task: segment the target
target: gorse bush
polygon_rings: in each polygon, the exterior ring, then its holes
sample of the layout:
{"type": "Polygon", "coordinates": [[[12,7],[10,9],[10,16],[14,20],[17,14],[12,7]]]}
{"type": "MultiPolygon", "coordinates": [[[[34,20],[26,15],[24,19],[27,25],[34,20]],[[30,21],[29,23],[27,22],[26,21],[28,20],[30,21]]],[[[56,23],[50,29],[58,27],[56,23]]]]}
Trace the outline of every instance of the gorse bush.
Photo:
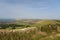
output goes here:
{"type": "Polygon", "coordinates": [[[42,32],[50,32],[57,31],[57,26],[53,25],[49,25],[51,24],[47,25],[40,26],[42,27],[40,28],[42,32]]]}

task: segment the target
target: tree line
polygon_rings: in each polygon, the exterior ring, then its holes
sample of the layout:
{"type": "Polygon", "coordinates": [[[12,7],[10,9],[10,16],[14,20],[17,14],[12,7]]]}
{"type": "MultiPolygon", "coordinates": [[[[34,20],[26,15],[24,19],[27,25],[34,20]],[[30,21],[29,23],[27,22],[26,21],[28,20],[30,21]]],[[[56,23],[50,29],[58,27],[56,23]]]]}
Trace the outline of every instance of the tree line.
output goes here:
{"type": "Polygon", "coordinates": [[[0,29],[5,29],[11,27],[12,29],[16,29],[16,27],[30,27],[30,25],[24,25],[12,24],[0,24],[0,29]]]}

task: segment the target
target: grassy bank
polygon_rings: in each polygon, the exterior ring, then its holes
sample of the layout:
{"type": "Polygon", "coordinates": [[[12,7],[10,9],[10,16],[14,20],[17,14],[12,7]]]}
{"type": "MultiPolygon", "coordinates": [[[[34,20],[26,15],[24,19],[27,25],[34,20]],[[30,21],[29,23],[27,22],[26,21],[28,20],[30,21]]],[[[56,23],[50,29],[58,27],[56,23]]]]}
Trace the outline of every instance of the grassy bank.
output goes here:
{"type": "Polygon", "coordinates": [[[60,40],[60,36],[56,35],[59,34],[60,34],[60,33],[55,32],[49,33],[39,31],[37,28],[30,29],[29,27],[29,29],[19,30],[21,29],[17,30],[16,29],[14,30],[0,30],[0,40],[60,40]]]}

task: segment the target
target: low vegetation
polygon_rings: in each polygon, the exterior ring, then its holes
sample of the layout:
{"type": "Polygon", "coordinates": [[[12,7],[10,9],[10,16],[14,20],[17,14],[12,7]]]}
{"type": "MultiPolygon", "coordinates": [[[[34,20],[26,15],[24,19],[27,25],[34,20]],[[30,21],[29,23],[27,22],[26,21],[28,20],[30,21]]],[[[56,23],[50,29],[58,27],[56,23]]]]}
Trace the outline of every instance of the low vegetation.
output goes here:
{"type": "Polygon", "coordinates": [[[36,21],[34,24],[30,25],[32,24],[27,25],[29,24],[22,25],[18,24],[7,24],[9,25],[5,24],[3,25],[2,23],[0,26],[1,26],[0,33],[0,40],[60,40],[60,24],[59,20],[43,20],[41,21],[36,21]],[[17,27],[22,27],[19,29],[17,29],[17,27]],[[11,27],[12,29],[9,28],[11,27]],[[8,27],[9,29],[7,29],[8,27]]]}

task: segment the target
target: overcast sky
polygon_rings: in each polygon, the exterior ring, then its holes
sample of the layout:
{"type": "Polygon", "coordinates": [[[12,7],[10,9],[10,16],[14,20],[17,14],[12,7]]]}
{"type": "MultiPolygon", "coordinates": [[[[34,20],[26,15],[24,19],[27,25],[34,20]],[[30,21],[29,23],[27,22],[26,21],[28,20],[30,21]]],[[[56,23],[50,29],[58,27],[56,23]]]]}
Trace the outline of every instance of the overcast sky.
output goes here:
{"type": "Polygon", "coordinates": [[[0,0],[0,18],[17,18],[15,19],[19,18],[23,18],[26,19],[24,18],[30,19],[34,18],[35,19],[60,19],[60,0],[0,0]]]}

